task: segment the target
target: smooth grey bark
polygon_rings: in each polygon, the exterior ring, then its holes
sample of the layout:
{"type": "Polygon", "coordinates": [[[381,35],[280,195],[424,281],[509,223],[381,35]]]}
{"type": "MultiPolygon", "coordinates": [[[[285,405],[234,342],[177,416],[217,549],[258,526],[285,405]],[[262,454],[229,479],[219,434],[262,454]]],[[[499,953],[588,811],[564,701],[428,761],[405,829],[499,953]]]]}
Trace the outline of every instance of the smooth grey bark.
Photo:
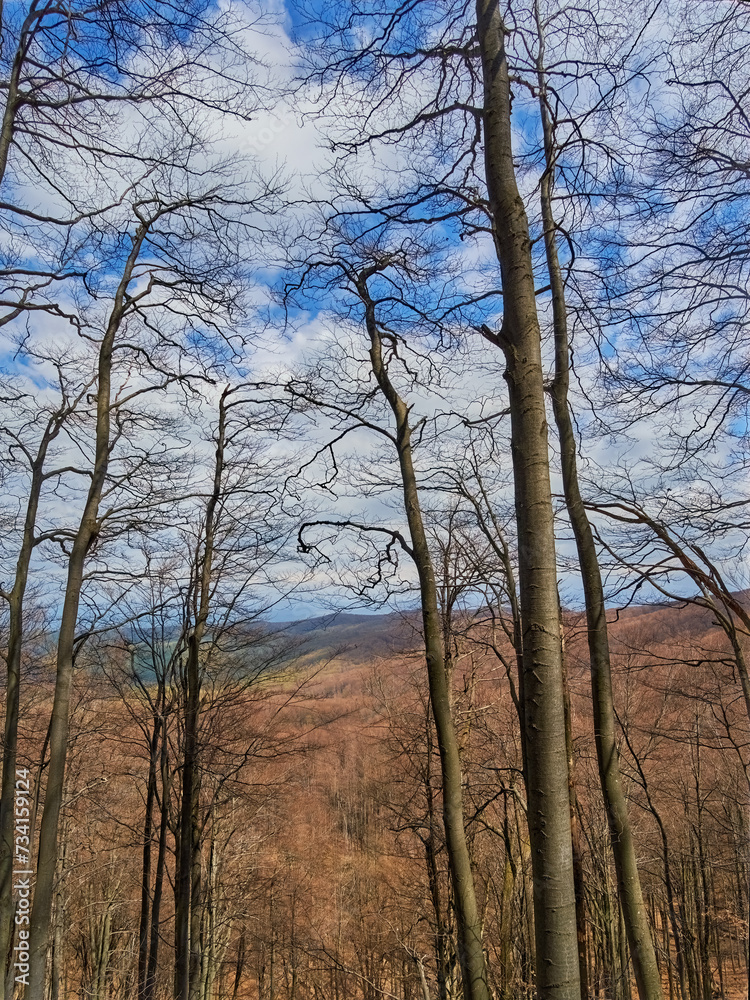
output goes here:
{"type": "Polygon", "coordinates": [[[559,440],[565,501],[574,535],[585,599],[594,727],[599,777],[606,812],[623,919],[640,1000],[662,1000],[661,980],[639,877],[635,847],[620,770],[605,601],[598,556],[591,526],[580,492],[575,435],[569,404],[570,354],[565,287],[557,249],[556,228],[552,205],[555,171],[555,143],[546,100],[546,77],[544,67],[544,39],[537,8],[539,35],[537,74],[545,157],[545,170],[541,179],[540,194],[546,258],[551,290],[555,352],[555,372],[551,393],[559,440]]]}
{"type": "Polygon", "coordinates": [[[541,1000],[580,1000],[580,995],[562,674],[562,658],[554,528],[540,334],[527,217],[516,179],[511,140],[510,84],[504,39],[506,30],[497,0],[477,0],[477,32],[481,55],[484,95],[483,119],[485,170],[494,241],[502,275],[504,316],[499,334],[483,328],[484,335],[504,351],[511,415],[511,437],[518,539],[519,589],[522,630],[523,694],[529,828],[534,886],[537,991],[541,1000]]]}
{"type": "Polygon", "coordinates": [[[391,381],[383,354],[381,335],[376,316],[375,305],[368,291],[367,278],[379,269],[375,267],[356,276],[357,291],[365,307],[365,324],[370,343],[370,361],[376,381],[394,416],[396,427],[395,443],[398,455],[405,509],[411,541],[411,554],[418,573],[430,696],[441,763],[444,829],[455,902],[459,956],[465,1000],[491,1000],[482,944],[482,925],[477,905],[471,861],[465,834],[460,753],[452,711],[434,569],[423,521],[412,454],[409,408],[391,381]]]}
{"type": "Polygon", "coordinates": [[[135,232],[131,249],[118,286],[98,355],[95,454],[90,483],[82,516],[71,549],[57,649],[55,688],[49,735],[50,756],[44,805],[40,827],[37,872],[30,926],[30,969],[26,1000],[44,1000],[46,960],[50,934],[51,913],[58,848],[58,828],[64,786],[74,661],[75,635],[86,557],[100,530],[99,507],[106,478],[112,446],[111,431],[111,380],[115,340],[129,305],[128,288],[149,225],[141,221],[135,232]]]}

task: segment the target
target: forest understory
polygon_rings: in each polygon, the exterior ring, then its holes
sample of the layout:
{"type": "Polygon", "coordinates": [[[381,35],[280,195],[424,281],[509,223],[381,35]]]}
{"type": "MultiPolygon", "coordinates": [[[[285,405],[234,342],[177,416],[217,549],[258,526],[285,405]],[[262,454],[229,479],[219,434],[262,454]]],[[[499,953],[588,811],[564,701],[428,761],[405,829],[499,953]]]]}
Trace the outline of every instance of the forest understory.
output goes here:
{"type": "MultiPolygon", "coordinates": [[[[345,616],[330,616],[288,663],[246,685],[242,670],[217,670],[204,706],[200,745],[200,996],[261,1000],[450,1000],[461,995],[454,913],[441,816],[440,770],[415,617],[379,616],[347,628],[345,616]]],[[[742,753],[747,731],[724,641],[706,611],[676,606],[629,608],[611,625],[621,760],[639,848],[639,865],[665,996],[689,1000],[740,999],[747,990],[748,820],[742,753]]],[[[133,996],[138,976],[139,928],[149,927],[148,955],[153,956],[151,997],[170,996],[174,971],[176,817],[171,791],[179,776],[183,704],[176,689],[155,741],[152,712],[157,687],[136,685],[110,647],[88,653],[76,680],[53,918],[55,997],[107,998],[133,996]],[[154,795],[150,795],[149,761],[159,761],[154,795]]],[[[464,765],[468,831],[494,997],[534,996],[532,879],[525,821],[518,718],[501,663],[490,650],[487,625],[464,622],[454,636],[453,697],[464,765]]],[[[630,1000],[635,994],[603,813],[593,743],[585,634],[580,618],[567,615],[566,630],[578,840],[582,866],[586,958],[591,998],[630,1000]]],[[[38,784],[52,684],[48,669],[26,693],[19,757],[38,784]]]]}

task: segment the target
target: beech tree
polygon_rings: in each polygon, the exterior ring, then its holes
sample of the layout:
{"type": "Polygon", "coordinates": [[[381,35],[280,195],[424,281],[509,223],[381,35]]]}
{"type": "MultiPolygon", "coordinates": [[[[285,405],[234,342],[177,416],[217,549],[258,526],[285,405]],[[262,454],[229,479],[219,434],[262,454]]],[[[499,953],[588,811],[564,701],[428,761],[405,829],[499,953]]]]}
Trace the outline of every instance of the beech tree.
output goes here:
{"type": "MultiPolygon", "coordinates": [[[[344,233],[328,253],[315,254],[303,264],[304,272],[330,271],[360,303],[367,340],[369,365],[394,427],[378,425],[357,414],[363,402],[356,398],[345,404],[327,398],[314,381],[310,389],[290,379],[284,386],[292,398],[326,409],[343,422],[345,434],[358,427],[374,429],[394,447],[398,461],[399,485],[409,533],[408,542],[398,530],[363,525],[354,521],[316,520],[319,527],[350,527],[358,531],[384,534],[390,539],[384,555],[377,555],[377,579],[381,579],[383,568],[394,561],[393,550],[398,546],[413,562],[417,573],[431,704],[441,762],[444,828],[456,911],[458,953],[465,996],[474,1000],[487,1000],[489,992],[482,941],[481,923],[465,830],[460,753],[452,708],[442,622],[439,610],[436,576],[420,503],[418,479],[413,458],[413,438],[420,430],[411,423],[410,408],[391,376],[392,365],[398,360],[401,337],[392,331],[378,315],[378,303],[405,302],[398,284],[403,277],[408,283],[412,263],[400,248],[384,246],[358,266],[349,265],[340,250],[356,251],[344,233]],[[370,284],[380,276],[393,294],[371,292],[370,284]]],[[[303,526],[299,539],[303,551],[313,551],[313,545],[307,538],[307,526],[303,526]]]]}
{"type": "MultiPolygon", "coordinates": [[[[32,996],[42,989],[55,864],[55,844],[63,782],[68,703],[85,560],[105,535],[99,510],[103,496],[113,501],[118,485],[127,489],[150,464],[144,454],[124,473],[120,456],[112,476],[111,455],[139,422],[129,407],[144,392],[204,374],[209,353],[185,332],[198,326],[220,339],[229,330],[237,288],[229,217],[241,201],[249,217],[254,208],[238,182],[211,153],[216,124],[206,125],[211,112],[243,118],[257,101],[252,60],[243,43],[253,15],[250,10],[221,13],[202,3],[179,11],[170,4],[126,5],[111,3],[65,8],[33,4],[3,8],[0,30],[7,77],[0,148],[0,181],[4,186],[3,304],[6,333],[26,339],[21,352],[31,357],[36,349],[27,336],[40,316],[68,323],[98,346],[98,357],[73,408],[84,411],[94,398],[97,407],[91,431],[96,442],[89,471],[75,458],[60,478],[44,468],[45,455],[72,403],[67,395],[57,420],[51,419],[33,465],[26,530],[10,600],[14,610],[14,634],[22,632],[22,602],[31,551],[41,541],[61,544],[68,560],[68,581],[59,642],[58,685],[50,736],[52,751],[41,830],[32,935],[32,996]],[[80,526],[34,534],[41,488],[49,493],[53,484],[82,505],[80,526]],[[74,483],[78,475],[92,476],[87,497],[78,496],[74,483]],[[128,350],[133,368],[120,385],[110,386],[113,371],[125,372],[128,350]],[[120,337],[139,326],[138,343],[120,348],[120,337]],[[97,315],[98,303],[111,296],[110,315],[97,315]],[[131,202],[135,220],[130,228],[123,206],[131,202]]],[[[3,829],[0,945],[8,969],[11,911],[7,830],[11,820],[18,639],[9,658],[9,698],[0,825],[3,829]]],[[[126,504],[103,512],[108,524],[126,520],[126,504]]],[[[82,436],[72,446],[88,451],[82,436]]]]}
{"type": "Polygon", "coordinates": [[[220,763],[222,749],[214,748],[215,761],[211,776],[216,785],[207,809],[201,802],[201,790],[209,776],[206,757],[210,727],[201,716],[205,716],[215,725],[219,707],[225,710],[279,663],[290,650],[258,633],[256,623],[266,608],[252,603],[256,588],[270,584],[288,532],[272,511],[278,499],[277,470],[273,461],[263,457],[253,438],[268,422],[268,417],[255,412],[253,395],[242,383],[225,387],[218,401],[216,422],[211,441],[215,448],[213,468],[196,529],[175,659],[181,694],[179,709],[179,815],[174,827],[176,850],[175,897],[175,966],[174,993],[176,1000],[199,998],[216,974],[215,941],[207,939],[205,923],[212,904],[211,891],[215,887],[218,841],[211,841],[211,860],[205,872],[204,843],[223,786],[261,749],[262,735],[235,759],[220,763]],[[235,678],[221,679],[221,660],[234,645],[242,661],[235,678]],[[253,654],[253,639],[259,648],[253,654]]]}
{"type": "MultiPolygon", "coordinates": [[[[510,77],[505,41],[510,33],[499,2],[478,3],[473,18],[463,9],[444,11],[428,4],[412,16],[408,6],[394,5],[387,26],[375,35],[373,43],[352,51],[347,27],[320,55],[316,71],[323,82],[351,77],[358,81],[366,130],[363,139],[343,137],[338,148],[354,150],[399,138],[426,160],[390,198],[379,199],[378,212],[415,221],[432,211],[432,221],[459,219],[477,209],[481,225],[491,234],[502,284],[502,321],[499,331],[480,323],[485,338],[502,350],[510,409],[518,547],[528,814],[534,868],[537,987],[542,997],[575,998],[579,992],[571,836],[569,819],[559,602],[540,327],[536,301],[536,286],[527,213],[519,191],[513,154],[510,77]],[[454,65],[453,72],[441,74],[425,100],[405,109],[400,119],[382,124],[378,113],[389,97],[421,77],[425,66],[454,65]],[[441,137],[439,148],[428,145],[432,123],[441,137]]],[[[375,12],[365,7],[356,18],[366,25],[375,12]]],[[[364,205],[375,200],[364,194],[364,205]]]]}
{"type": "Polygon", "coordinates": [[[605,596],[594,535],[580,490],[577,462],[577,445],[569,399],[571,360],[565,280],[558,252],[558,234],[553,204],[557,162],[566,153],[557,140],[551,112],[545,61],[545,26],[537,3],[535,10],[538,32],[537,74],[545,167],[540,183],[540,202],[547,266],[550,282],[555,352],[555,371],[551,394],[560,447],[560,456],[566,506],[574,535],[585,599],[591,671],[593,720],[603,797],[610,828],[610,839],[616,867],[618,889],[640,1000],[659,1000],[662,994],[660,976],[640,884],[635,847],[628,813],[627,802],[619,767],[605,596]]]}
{"type": "MultiPolygon", "coordinates": [[[[88,487],[79,524],[71,533],[71,545],[58,641],[55,692],[50,727],[50,757],[39,837],[39,855],[33,907],[31,915],[29,997],[43,997],[54,879],[57,857],[57,831],[63,792],[72,678],[76,644],[76,633],[86,559],[90,550],[104,527],[100,507],[110,473],[112,455],[128,423],[126,406],[131,399],[140,396],[147,386],[128,386],[129,372],[122,385],[112,384],[119,365],[119,340],[123,329],[131,318],[136,316],[155,285],[160,286],[160,267],[140,262],[144,249],[158,247],[160,224],[181,212],[186,219],[207,209],[213,200],[210,193],[206,198],[188,197],[175,202],[152,197],[135,204],[136,223],[129,238],[131,246],[112,297],[111,306],[99,344],[96,362],[96,402],[93,459],[88,487]],[[151,278],[144,291],[133,291],[134,286],[145,274],[151,278]]],[[[186,289],[203,283],[204,275],[192,275],[186,269],[181,277],[171,263],[172,282],[177,289],[183,281],[186,289]]],[[[172,378],[162,376],[157,385],[168,385],[172,378]]]]}
{"type": "MultiPolygon", "coordinates": [[[[60,476],[60,468],[48,468],[48,454],[63,429],[66,421],[83,401],[89,387],[87,383],[81,384],[60,360],[54,359],[58,374],[59,398],[46,405],[38,406],[20,386],[8,385],[4,401],[22,418],[16,427],[6,422],[3,428],[11,466],[16,455],[20,455],[28,478],[26,507],[12,588],[1,596],[8,602],[9,616],[6,661],[7,676],[5,724],[3,738],[3,787],[0,799],[0,839],[3,845],[0,854],[0,955],[9,955],[14,917],[14,909],[11,886],[15,849],[13,808],[16,770],[21,678],[22,650],[27,625],[24,610],[25,601],[33,552],[42,539],[37,522],[42,490],[45,483],[60,476]],[[36,441],[27,439],[28,432],[40,423],[43,429],[36,441]]],[[[8,962],[3,965],[4,982],[9,975],[8,962]]]]}

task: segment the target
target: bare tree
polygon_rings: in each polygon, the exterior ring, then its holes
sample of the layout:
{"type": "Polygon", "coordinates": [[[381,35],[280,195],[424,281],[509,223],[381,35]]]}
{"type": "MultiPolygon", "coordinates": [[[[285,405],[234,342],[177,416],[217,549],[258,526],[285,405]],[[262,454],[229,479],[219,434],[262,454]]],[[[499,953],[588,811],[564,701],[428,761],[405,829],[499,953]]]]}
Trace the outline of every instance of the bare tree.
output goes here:
{"type": "MultiPolygon", "coordinates": [[[[313,522],[321,526],[350,527],[363,533],[383,534],[389,538],[385,553],[377,556],[376,577],[369,583],[361,581],[365,589],[383,578],[383,570],[394,561],[393,550],[399,547],[416,566],[431,705],[440,757],[444,828],[455,903],[459,958],[465,995],[474,1000],[487,1000],[489,990],[482,941],[482,929],[465,829],[460,753],[455,721],[452,715],[448,665],[438,598],[436,575],[421,507],[418,476],[413,456],[415,438],[419,440],[421,425],[412,423],[410,404],[403,398],[391,371],[399,362],[399,350],[406,349],[402,337],[391,329],[387,319],[378,314],[379,305],[403,304],[410,311],[401,282],[408,287],[413,273],[419,274],[419,264],[409,258],[408,248],[385,246],[362,256],[346,233],[333,231],[331,249],[315,252],[301,265],[302,277],[297,285],[305,283],[305,275],[327,274],[326,283],[341,281],[360,309],[365,330],[369,366],[389,424],[375,423],[357,412],[372,399],[372,389],[341,404],[324,393],[325,378],[306,389],[304,382],[287,381],[286,390],[294,400],[318,406],[343,422],[343,436],[360,426],[375,431],[394,449],[398,464],[398,488],[408,527],[408,541],[400,531],[364,525],[353,520],[313,522]],[[371,291],[371,284],[380,280],[384,286],[383,294],[371,291]],[[355,259],[361,263],[347,263],[346,252],[355,259]]],[[[309,525],[300,531],[302,551],[320,551],[307,538],[309,525]]]]}
{"type": "Polygon", "coordinates": [[[231,293],[232,283],[218,279],[223,264],[220,231],[216,224],[227,200],[215,190],[171,200],[155,192],[135,204],[136,224],[125,238],[131,244],[117,285],[113,291],[106,323],[99,340],[96,360],[95,437],[89,483],[78,527],[60,536],[70,541],[65,592],[57,650],[57,674],[50,732],[50,759],[39,839],[39,862],[31,926],[30,996],[41,995],[44,985],[56,856],[57,830],[63,791],[71,685],[78,639],[76,635],[86,561],[109,520],[125,512],[117,507],[113,485],[126,484],[137,477],[139,462],[132,469],[116,455],[118,446],[127,440],[133,421],[128,407],[145,393],[165,387],[184,377],[180,370],[160,371],[164,356],[158,341],[151,347],[145,338],[135,349],[136,355],[142,350],[155,372],[139,385],[131,383],[126,359],[131,346],[119,343],[125,330],[132,334],[138,322],[146,334],[152,327],[151,311],[164,308],[166,317],[175,301],[183,301],[181,327],[186,331],[199,314],[206,315],[208,302],[218,311],[231,293]],[[195,234],[204,219],[218,238],[214,256],[210,263],[196,251],[195,234]],[[179,245],[191,247],[190,263],[180,264],[179,245]],[[217,276],[209,297],[206,283],[212,273],[217,276]],[[121,373],[125,376],[121,386],[111,381],[121,373]],[[106,494],[109,507],[99,510],[106,494]]]}
{"type": "MultiPolygon", "coordinates": [[[[537,987],[543,997],[577,998],[579,992],[572,854],[568,804],[560,619],[543,368],[534,263],[527,214],[517,181],[512,138],[511,79],[506,42],[513,35],[515,4],[505,16],[498,2],[479,2],[471,12],[457,5],[446,9],[431,4],[412,15],[407,5],[393,4],[387,25],[375,34],[371,44],[352,46],[348,26],[325,48],[314,70],[322,81],[341,84],[345,74],[357,81],[357,93],[351,104],[365,132],[338,137],[337,148],[344,153],[399,142],[415,166],[400,173],[383,197],[371,191],[354,176],[347,193],[361,193],[360,204],[408,225],[443,225],[460,235],[488,233],[500,268],[503,314],[499,331],[477,321],[486,339],[503,351],[511,417],[511,449],[514,470],[523,670],[523,693],[529,820],[534,871],[537,948],[537,987]],[[434,85],[428,84],[427,67],[437,68],[434,85]],[[414,96],[398,96],[419,79],[414,96]]],[[[374,12],[364,8],[355,19],[369,25],[374,12]]],[[[337,26],[335,13],[326,18],[337,26]]]]}
{"type": "Polygon", "coordinates": [[[66,421],[81,403],[90,385],[72,377],[61,360],[56,365],[58,376],[59,398],[39,408],[23,388],[11,385],[6,387],[4,403],[13,409],[16,419],[21,418],[20,424],[14,426],[8,422],[2,429],[12,464],[18,455],[28,470],[27,497],[25,513],[20,531],[20,542],[12,587],[1,595],[9,607],[5,728],[3,738],[3,786],[0,798],[0,838],[3,846],[0,852],[0,953],[3,957],[3,981],[7,982],[8,973],[12,967],[11,949],[14,908],[12,893],[12,872],[14,861],[14,792],[15,788],[21,678],[22,650],[26,626],[24,607],[33,552],[43,539],[37,522],[42,490],[45,483],[61,475],[61,470],[47,467],[48,456],[66,421]],[[35,441],[27,439],[28,431],[43,422],[41,436],[35,441]]]}
{"type": "Polygon", "coordinates": [[[555,347],[555,373],[551,393],[559,441],[566,506],[574,534],[585,598],[591,671],[593,718],[602,791],[610,828],[610,836],[617,874],[617,883],[640,1000],[659,1000],[662,994],[660,977],[640,883],[635,848],[619,766],[605,598],[595,541],[580,490],[577,466],[577,446],[569,400],[569,390],[571,365],[565,281],[557,249],[558,234],[553,205],[557,159],[565,154],[557,142],[549,105],[550,101],[545,63],[545,25],[537,2],[535,12],[539,32],[537,66],[540,112],[544,143],[545,169],[540,182],[540,196],[547,267],[550,279],[555,347]]]}

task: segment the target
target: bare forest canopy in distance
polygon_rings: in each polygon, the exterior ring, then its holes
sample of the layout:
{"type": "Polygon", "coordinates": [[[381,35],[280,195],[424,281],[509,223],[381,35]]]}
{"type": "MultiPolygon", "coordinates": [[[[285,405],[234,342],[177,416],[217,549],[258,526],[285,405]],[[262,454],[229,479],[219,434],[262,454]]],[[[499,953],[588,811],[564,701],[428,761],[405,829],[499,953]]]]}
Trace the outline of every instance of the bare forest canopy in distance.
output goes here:
{"type": "Polygon", "coordinates": [[[750,5],[744,0],[584,0],[576,5],[550,0],[184,0],[8,0],[0,6],[0,638],[5,688],[0,797],[0,988],[3,1000],[732,1000],[748,997],[750,960],[750,618],[748,402],[750,398],[750,5]]]}

